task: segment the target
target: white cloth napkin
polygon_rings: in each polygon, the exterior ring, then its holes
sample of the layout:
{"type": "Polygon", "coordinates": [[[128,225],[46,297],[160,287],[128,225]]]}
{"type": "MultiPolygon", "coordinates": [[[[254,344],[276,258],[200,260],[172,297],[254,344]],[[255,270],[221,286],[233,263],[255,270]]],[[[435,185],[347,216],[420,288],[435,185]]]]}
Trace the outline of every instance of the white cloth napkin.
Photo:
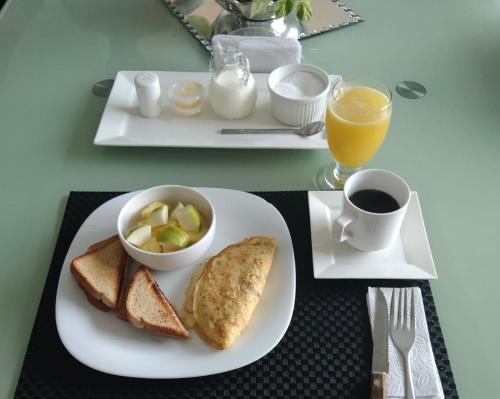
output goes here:
{"type": "MultiPolygon", "coordinates": [[[[443,390],[431,346],[429,336],[424,308],[420,289],[416,286],[415,291],[416,331],[416,336],[415,343],[411,352],[410,359],[412,366],[412,375],[415,392],[415,396],[419,398],[436,399],[444,398],[443,390]]],[[[401,354],[389,338],[389,386],[387,397],[398,398],[405,398],[405,382],[404,361],[401,354]]],[[[377,288],[369,287],[367,295],[368,308],[370,317],[370,321],[373,335],[374,318],[376,297],[377,288]]],[[[391,305],[392,288],[382,288],[389,310],[391,305]]]]}
{"type": "Polygon", "coordinates": [[[216,47],[217,43],[221,41],[229,41],[233,43],[238,43],[241,52],[249,59],[251,72],[257,73],[262,72],[269,72],[282,65],[293,63],[300,63],[301,59],[301,45],[298,40],[290,38],[278,37],[256,36],[248,36],[226,35],[219,34],[212,37],[212,46],[216,47]]]}

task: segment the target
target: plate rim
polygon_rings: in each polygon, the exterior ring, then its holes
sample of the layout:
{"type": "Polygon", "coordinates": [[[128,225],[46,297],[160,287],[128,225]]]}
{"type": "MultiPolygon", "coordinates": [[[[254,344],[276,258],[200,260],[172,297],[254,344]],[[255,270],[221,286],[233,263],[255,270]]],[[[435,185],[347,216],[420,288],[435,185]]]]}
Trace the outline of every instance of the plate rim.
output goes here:
{"type": "MultiPolygon", "coordinates": [[[[336,279],[340,280],[351,279],[370,279],[393,280],[410,280],[414,279],[423,280],[437,280],[438,278],[434,260],[432,254],[418,195],[417,191],[411,191],[411,195],[410,204],[414,207],[417,213],[415,221],[421,229],[421,233],[426,254],[429,263],[428,270],[422,268],[416,264],[404,263],[406,265],[415,267],[419,269],[419,276],[414,275],[400,276],[381,275],[376,273],[372,274],[356,274],[356,265],[351,265],[354,272],[352,275],[333,276],[335,269],[332,265],[321,265],[318,259],[318,255],[315,251],[314,233],[313,233],[316,222],[315,212],[312,208],[311,201],[312,198],[321,202],[325,206],[330,206],[319,197],[325,196],[334,202],[340,201],[343,197],[343,190],[320,191],[313,190],[308,192],[308,205],[310,220],[313,272],[315,279],[336,279]]],[[[403,226],[410,221],[407,221],[408,213],[403,222],[403,226]]],[[[395,265],[402,262],[396,262],[395,265]]]]}
{"type": "MultiPolygon", "coordinates": [[[[291,285],[287,287],[290,294],[291,299],[287,307],[289,310],[286,319],[283,323],[274,340],[273,344],[266,348],[257,352],[255,356],[252,356],[244,360],[237,365],[230,365],[226,367],[220,367],[215,371],[180,373],[173,375],[164,374],[160,375],[150,375],[147,373],[141,373],[133,372],[129,373],[110,369],[109,367],[100,367],[94,363],[89,362],[87,358],[80,357],[79,353],[75,353],[71,344],[67,342],[67,334],[61,334],[61,329],[60,325],[63,321],[63,316],[58,309],[60,305],[61,296],[60,292],[61,286],[66,283],[62,282],[64,271],[69,272],[69,265],[71,260],[69,257],[70,251],[77,240],[79,233],[87,228],[86,221],[92,220],[92,216],[102,207],[113,201],[121,200],[143,190],[134,191],[118,195],[104,202],[91,212],[79,228],[66,253],[65,258],[60,270],[56,292],[56,299],[54,304],[56,327],[58,335],[65,349],[78,361],[88,367],[107,374],[132,378],[157,379],[168,379],[193,378],[207,376],[226,372],[244,367],[257,361],[265,356],[270,352],[281,342],[289,327],[292,319],[295,308],[296,292],[296,270],[295,257],[291,235],[285,220],[277,208],[263,198],[257,195],[243,191],[230,189],[205,187],[192,187],[203,192],[207,190],[214,190],[218,192],[222,192],[229,191],[252,197],[252,200],[258,200],[274,211],[276,217],[280,217],[287,245],[290,251],[288,255],[291,261],[289,266],[291,279],[291,285]]],[[[214,350],[215,354],[219,350],[214,350]]]]}

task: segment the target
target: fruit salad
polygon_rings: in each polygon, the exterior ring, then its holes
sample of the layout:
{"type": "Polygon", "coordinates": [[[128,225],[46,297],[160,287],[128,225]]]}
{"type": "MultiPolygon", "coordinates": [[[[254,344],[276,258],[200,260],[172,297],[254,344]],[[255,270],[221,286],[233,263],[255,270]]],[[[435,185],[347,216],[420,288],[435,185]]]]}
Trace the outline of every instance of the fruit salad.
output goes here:
{"type": "Polygon", "coordinates": [[[196,243],[204,236],[208,229],[206,221],[203,215],[193,205],[189,204],[184,205],[180,201],[173,207],[165,202],[155,201],[140,211],[140,220],[127,230],[125,237],[128,242],[137,247],[148,252],[161,253],[167,253],[177,251],[188,247],[196,243]]]}

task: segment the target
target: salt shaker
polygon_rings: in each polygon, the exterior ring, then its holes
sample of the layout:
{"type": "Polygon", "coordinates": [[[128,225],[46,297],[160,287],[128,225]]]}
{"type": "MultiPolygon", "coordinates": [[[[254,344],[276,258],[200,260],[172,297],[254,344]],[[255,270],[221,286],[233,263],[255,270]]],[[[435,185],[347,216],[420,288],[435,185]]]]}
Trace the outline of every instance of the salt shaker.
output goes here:
{"type": "Polygon", "coordinates": [[[144,72],[137,74],[134,80],[138,101],[139,108],[142,115],[149,118],[154,118],[159,116],[162,112],[160,83],[158,76],[152,72],[144,72]]]}

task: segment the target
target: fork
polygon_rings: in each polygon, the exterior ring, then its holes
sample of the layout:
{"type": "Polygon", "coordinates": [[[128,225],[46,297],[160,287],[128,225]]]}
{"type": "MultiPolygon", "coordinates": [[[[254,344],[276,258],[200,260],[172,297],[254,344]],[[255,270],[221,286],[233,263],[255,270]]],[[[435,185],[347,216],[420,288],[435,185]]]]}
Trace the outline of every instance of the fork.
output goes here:
{"type": "Polygon", "coordinates": [[[411,372],[410,354],[415,341],[415,299],[414,290],[410,288],[411,292],[410,301],[410,308],[408,313],[408,289],[398,289],[394,288],[392,293],[390,319],[390,334],[393,342],[404,358],[405,366],[405,378],[406,382],[405,387],[407,399],[415,399],[415,396],[411,372]]]}

